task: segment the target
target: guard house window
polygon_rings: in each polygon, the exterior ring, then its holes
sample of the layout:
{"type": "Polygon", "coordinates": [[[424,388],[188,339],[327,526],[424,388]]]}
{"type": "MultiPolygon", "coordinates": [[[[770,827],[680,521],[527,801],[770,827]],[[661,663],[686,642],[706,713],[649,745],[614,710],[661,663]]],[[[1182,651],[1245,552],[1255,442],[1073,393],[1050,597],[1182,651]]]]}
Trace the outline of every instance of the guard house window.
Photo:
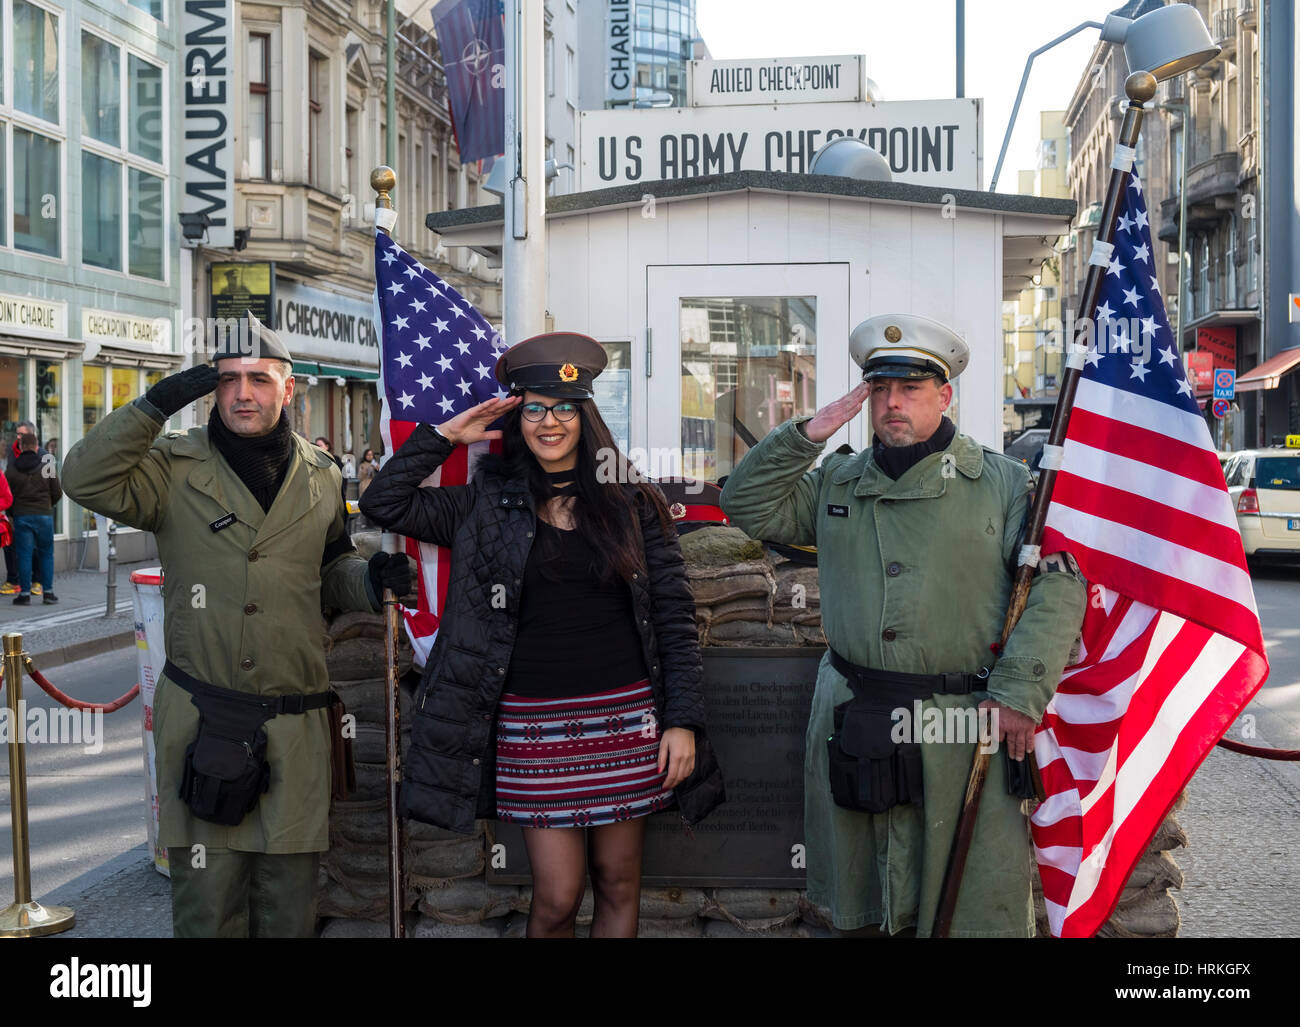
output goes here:
{"type": "Polygon", "coordinates": [[[247,73],[249,77],[249,91],[246,129],[248,174],[250,178],[266,180],[270,178],[270,68],[270,35],[259,33],[249,33],[247,52],[247,73]]]}
{"type": "Polygon", "coordinates": [[[774,427],[795,416],[815,412],[816,297],[721,297],[683,298],[680,303],[682,446],[682,474],[709,480],[731,473],[748,450],[774,427]]]}
{"type": "Polygon", "coordinates": [[[324,187],[322,176],[327,165],[323,151],[325,139],[323,131],[324,125],[323,106],[326,90],[327,59],[312,50],[309,54],[308,86],[309,158],[309,183],[318,187],[324,187]]]}
{"type": "Polygon", "coordinates": [[[80,156],[82,179],[82,261],[85,265],[161,281],[165,278],[164,228],[166,221],[163,127],[165,123],[163,69],[152,62],[90,32],[82,32],[82,150],[80,156]]]}

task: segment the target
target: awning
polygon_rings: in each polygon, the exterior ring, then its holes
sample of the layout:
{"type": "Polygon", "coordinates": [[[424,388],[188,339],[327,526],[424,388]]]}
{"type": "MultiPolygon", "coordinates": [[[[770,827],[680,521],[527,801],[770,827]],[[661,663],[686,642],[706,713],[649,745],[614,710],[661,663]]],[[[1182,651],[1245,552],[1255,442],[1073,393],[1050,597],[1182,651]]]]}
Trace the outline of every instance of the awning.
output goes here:
{"type": "Polygon", "coordinates": [[[1270,358],[1237,379],[1235,385],[1236,391],[1260,391],[1278,387],[1281,377],[1300,366],[1300,347],[1296,347],[1284,351],[1270,358]]]}
{"type": "Polygon", "coordinates": [[[294,361],[293,366],[294,373],[321,377],[339,377],[362,381],[373,381],[378,379],[377,371],[359,368],[300,361],[294,361]]]}

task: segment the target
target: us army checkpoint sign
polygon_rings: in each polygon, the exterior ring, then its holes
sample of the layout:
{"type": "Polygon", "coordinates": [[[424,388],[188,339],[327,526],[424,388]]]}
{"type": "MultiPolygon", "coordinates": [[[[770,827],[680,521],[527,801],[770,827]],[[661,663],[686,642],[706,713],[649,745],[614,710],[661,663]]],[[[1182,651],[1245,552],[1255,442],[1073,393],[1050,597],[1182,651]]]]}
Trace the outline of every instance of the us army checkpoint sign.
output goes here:
{"type": "Polygon", "coordinates": [[[848,134],[862,139],[886,157],[895,182],[975,191],[982,188],[981,131],[981,100],[971,98],[951,100],[729,106],[583,111],[580,115],[580,191],[644,182],[688,178],[746,170],[806,173],[814,153],[829,140],[848,134]]]}

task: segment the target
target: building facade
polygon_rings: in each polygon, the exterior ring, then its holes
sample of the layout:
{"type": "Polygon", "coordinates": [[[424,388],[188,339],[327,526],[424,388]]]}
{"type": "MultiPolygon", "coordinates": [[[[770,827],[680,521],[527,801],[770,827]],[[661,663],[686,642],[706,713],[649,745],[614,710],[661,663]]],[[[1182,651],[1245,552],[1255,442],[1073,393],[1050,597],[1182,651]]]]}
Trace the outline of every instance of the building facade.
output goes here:
{"type": "MultiPolygon", "coordinates": [[[[369,182],[371,169],[387,162],[385,5],[377,0],[311,0],[272,5],[236,3],[232,25],[234,81],[240,83],[233,104],[235,248],[198,247],[193,258],[194,310],[199,319],[221,315],[222,294],[233,284],[232,267],[242,280],[266,282],[262,300],[273,313],[274,324],[295,359],[296,388],[291,411],[294,430],[309,438],[325,437],[347,465],[369,448],[381,452],[377,379],[379,344],[372,322],[374,193],[369,182]]],[[[460,162],[448,113],[446,86],[435,36],[414,19],[399,17],[395,61],[397,138],[392,163],[397,176],[395,238],[490,317],[500,315],[500,275],[473,253],[449,254],[423,226],[428,211],[478,205],[485,167],[460,162]]]]}
{"type": "MultiPolygon", "coordinates": [[[[1007,407],[1004,428],[1010,433],[1037,426],[1037,417],[1026,418],[1021,411],[1043,409],[1039,401],[1055,399],[1059,387],[1063,352],[1063,322],[1059,252],[1053,254],[1011,299],[1004,299],[1003,324],[1006,351],[1005,396],[1007,407]]],[[[1069,139],[1062,110],[1040,112],[1040,139],[1036,149],[1036,168],[1019,172],[1017,193],[1059,199],[1071,198],[1067,173],[1069,139]]]]}
{"type": "MultiPolygon", "coordinates": [[[[1160,84],[1153,108],[1145,116],[1136,165],[1144,184],[1156,253],[1156,270],[1172,325],[1181,328],[1178,342],[1221,450],[1268,444],[1281,434],[1300,431],[1300,349],[1291,360],[1286,353],[1300,346],[1300,328],[1291,323],[1287,306],[1300,260],[1294,155],[1297,37],[1293,4],[1259,0],[1195,0],[1221,54],[1194,71],[1160,84]],[[1218,420],[1209,413],[1210,375],[1219,366],[1235,370],[1241,385],[1227,417],[1218,420]],[[1186,209],[1185,249],[1179,270],[1180,218],[1186,209]],[[1251,374],[1265,364],[1266,374],[1251,374]]],[[[1128,71],[1121,52],[1099,43],[1065,114],[1071,141],[1070,187],[1081,209],[1063,258],[1066,307],[1078,304],[1109,171],[1109,162],[1122,115],[1123,80],[1128,71]]],[[[1134,0],[1118,12],[1133,18],[1161,5],[1159,0],[1134,0]]]]}
{"type": "MultiPolygon", "coordinates": [[[[55,462],[105,414],[130,401],[182,362],[177,338],[187,287],[180,272],[178,227],[180,126],[172,114],[180,80],[178,27],[174,11],[157,0],[97,3],[2,0],[5,53],[0,88],[0,448],[0,458],[8,458],[17,423],[30,420],[55,462]]],[[[56,565],[60,570],[95,563],[94,520],[66,498],[55,509],[56,565]]],[[[123,558],[146,556],[147,538],[129,531],[118,542],[123,558]]]]}

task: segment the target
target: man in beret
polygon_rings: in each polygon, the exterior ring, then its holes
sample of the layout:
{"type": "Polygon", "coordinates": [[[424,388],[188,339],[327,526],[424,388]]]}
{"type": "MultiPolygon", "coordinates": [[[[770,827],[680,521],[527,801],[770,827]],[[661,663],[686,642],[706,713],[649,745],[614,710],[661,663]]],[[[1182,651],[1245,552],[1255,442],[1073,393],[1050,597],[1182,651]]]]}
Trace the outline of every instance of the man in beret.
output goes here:
{"type": "Polygon", "coordinates": [[[969,353],[963,339],[941,323],[914,315],[881,315],[858,325],[850,341],[851,356],[863,370],[863,383],[813,415],[786,422],[759,442],[725,483],[721,505],[734,524],[755,537],[793,545],[817,545],[823,628],[830,647],[821,663],[810,716],[805,771],[808,895],[830,909],[837,929],[931,934],[942,883],[982,716],[1011,761],[993,757],[951,932],[953,936],[1029,936],[1034,930],[1031,851],[1020,797],[1007,790],[1008,769],[1023,793],[1023,763],[1082,621],[1086,589],[1075,568],[1058,553],[1040,563],[1026,610],[1001,653],[997,649],[1015,571],[1032,483],[1025,466],[962,435],[945,415],[969,353]],[[860,411],[868,403],[874,444],[858,455],[844,447],[810,470],[830,437],[860,411]],[[922,731],[938,710],[942,731],[922,731]]]}
{"type": "Polygon", "coordinates": [[[294,387],[291,358],[281,341],[249,312],[216,340],[211,360],[156,382],[142,397],[106,416],[68,451],[63,468],[65,491],[78,503],[110,518],[155,533],[164,574],[166,668],[159,680],[152,714],[159,790],[160,842],[168,851],[176,937],[309,936],[314,932],[314,900],[320,852],[328,848],[327,824],[331,787],[330,695],[324,655],[324,610],[379,611],[385,585],[404,595],[410,583],[406,561],[379,554],[368,563],[357,554],[346,532],[339,473],[331,457],[291,431],[287,411],[294,387]],[[187,775],[187,750],[197,743],[201,708],[207,728],[219,726],[238,742],[247,716],[263,720],[265,757],[248,756],[270,776],[250,788],[252,808],[216,822],[211,807],[223,794],[213,782],[228,770],[209,756],[188,760],[205,777],[187,775]],[[215,404],[208,425],[158,436],[168,417],[215,389],[215,404]]]}

